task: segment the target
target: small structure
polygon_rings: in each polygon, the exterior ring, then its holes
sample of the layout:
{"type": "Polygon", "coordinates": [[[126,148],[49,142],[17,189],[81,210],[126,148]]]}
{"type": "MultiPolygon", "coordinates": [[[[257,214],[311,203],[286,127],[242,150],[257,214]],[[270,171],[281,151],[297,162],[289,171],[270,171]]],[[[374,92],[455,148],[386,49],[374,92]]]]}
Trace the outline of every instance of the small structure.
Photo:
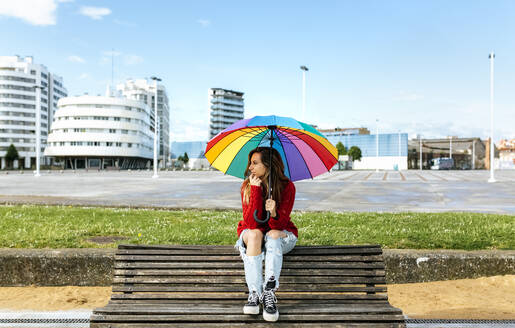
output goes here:
{"type": "Polygon", "coordinates": [[[507,140],[509,139],[504,139],[497,143],[496,147],[499,153],[499,161],[497,166],[496,164],[496,169],[515,169],[515,139],[507,140]]]}
{"type": "Polygon", "coordinates": [[[486,143],[479,138],[459,138],[453,135],[453,137],[434,139],[414,138],[408,141],[408,169],[419,169],[421,164],[420,161],[420,150],[422,147],[422,169],[430,169],[433,165],[433,159],[442,158],[453,158],[454,169],[485,169],[485,157],[487,152],[486,143]]]}

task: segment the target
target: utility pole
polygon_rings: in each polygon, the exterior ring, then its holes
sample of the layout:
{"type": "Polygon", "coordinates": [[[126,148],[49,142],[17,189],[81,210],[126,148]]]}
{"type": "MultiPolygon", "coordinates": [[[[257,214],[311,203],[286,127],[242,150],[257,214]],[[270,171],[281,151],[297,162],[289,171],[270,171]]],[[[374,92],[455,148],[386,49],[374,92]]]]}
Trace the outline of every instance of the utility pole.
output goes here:
{"type": "Polygon", "coordinates": [[[155,81],[155,86],[154,119],[154,156],[153,160],[154,166],[154,173],[152,177],[153,178],[158,178],[158,133],[157,135],[158,127],[158,113],[157,109],[158,95],[158,81],[161,81],[161,79],[157,77],[154,76],[150,78],[155,81]]]}
{"type": "Polygon", "coordinates": [[[494,95],[494,61],[495,55],[493,51],[489,54],[490,64],[490,177],[488,182],[492,183],[496,182],[494,175],[494,154],[495,150],[494,145],[493,127],[493,123],[494,113],[493,115],[494,107],[494,101],[493,103],[494,95]]]}
{"type": "Polygon", "coordinates": [[[302,119],[304,123],[306,119],[306,117],[305,119],[306,105],[306,72],[310,70],[305,66],[303,65],[299,67],[302,71],[302,119]]]}
{"type": "Polygon", "coordinates": [[[36,147],[36,171],[34,174],[35,177],[40,177],[40,159],[41,153],[40,155],[41,149],[41,92],[44,88],[46,88],[39,85],[34,86],[36,93],[36,147]]]}

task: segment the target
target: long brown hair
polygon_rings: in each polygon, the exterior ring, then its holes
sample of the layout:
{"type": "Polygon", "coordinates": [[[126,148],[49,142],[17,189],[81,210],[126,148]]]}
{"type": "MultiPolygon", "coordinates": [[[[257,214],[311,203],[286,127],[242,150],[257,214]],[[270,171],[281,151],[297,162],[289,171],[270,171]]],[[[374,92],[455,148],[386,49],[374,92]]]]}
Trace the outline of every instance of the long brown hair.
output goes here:
{"type": "Polygon", "coordinates": [[[248,203],[250,198],[250,191],[251,187],[249,179],[250,172],[249,168],[253,154],[259,153],[261,157],[261,161],[266,169],[265,175],[261,178],[263,194],[265,200],[268,195],[268,188],[269,190],[268,182],[271,169],[272,173],[272,199],[275,200],[278,206],[281,200],[281,194],[286,184],[289,180],[284,173],[284,164],[279,153],[275,148],[265,147],[257,147],[250,152],[248,156],[248,163],[245,172],[246,178],[242,185],[243,199],[244,203],[248,203]],[[272,151],[272,165],[270,169],[270,148],[272,151]]]}

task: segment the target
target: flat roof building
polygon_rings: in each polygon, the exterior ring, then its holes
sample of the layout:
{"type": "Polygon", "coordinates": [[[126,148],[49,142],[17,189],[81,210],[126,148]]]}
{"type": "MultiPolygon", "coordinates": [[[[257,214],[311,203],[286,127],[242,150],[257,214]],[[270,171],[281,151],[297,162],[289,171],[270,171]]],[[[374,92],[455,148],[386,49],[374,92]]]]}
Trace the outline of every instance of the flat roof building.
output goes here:
{"type": "Polygon", "coordinates": [[[243,97],[244,93],[236,91],[218,88],[211,88],[209,91],[209,101],[210,125],[208,139],[212,138],[235,122],[244,118],[244,101],[243,97]]]}
{"type": "Polygon", "coordinates": [[[114,168],[119,169],[140,168],[150,168],[150,161],[153,157],[153,111],[143,102],[131,99],[100,96],[90,96],[86,96],[62,98],[58,103],[58,107],[48,140],[48,146],[45,151],[45,156],[52,156],[66,168],[77,169],[86,168],[105,169],[114,168]]]}
{"type": "MultiPolygon", "coordinates": [[[[33,57],[5,56],[0,56],[0,147],[1,169],[5,168],[8,164],[5,158],[7,148],[12,144],[16,147],[20,159],[15,163],[15,167],[31,168],[36,162],[36,93],[35,86],[42,86],[40,101],[40,123],[41,133],[40,138],[41,156],[47,143],[47,138],[57,105],[59,99],[67,96],[67,91],[63,84],[63,78],[51,73],[44,65],[34,63],[33,57]]],[[[48,164],[47,159],[42,159],[41,164],[48,164]]]]}
{"type": "MultiPolygon", "coordinates": [[[[170,109],[169,100],[165,86],[159,82],[157,85],[157,108],[159,128],[158,127],[159,145],[159,165],[165,168],[170,155],[169,151],[170,143],[170,109]]],[[[129,79],[124,83],[118,84],[116,88],[119,94],[127,98],[140,101],[146,104],[152,111],[152,124],[154,124],[153,117],[154,117],[155,95],[155,82],[145,79],[129,79]]]]}

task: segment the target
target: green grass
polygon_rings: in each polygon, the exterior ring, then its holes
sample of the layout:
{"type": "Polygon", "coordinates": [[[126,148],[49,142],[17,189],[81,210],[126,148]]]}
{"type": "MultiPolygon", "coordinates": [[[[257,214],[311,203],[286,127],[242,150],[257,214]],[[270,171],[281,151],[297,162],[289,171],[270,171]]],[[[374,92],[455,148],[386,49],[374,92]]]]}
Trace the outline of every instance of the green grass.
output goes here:
{"type": "MultiPolygon", "coordinates": [[[[240,211],[202,211],[196,210],[178,211],[134,209],[85,208],[80,207],[15,205],[17,206],[0,206],[0,247],[19,248],[59,248],[114,247],[119,243],[168,244],[192,244],[233,245],[236,239],[236,226],[241,216],[240,211]],[[127,239],[103,245],[87,241],[87,239],[96,236],[122,236],[127,239]]],[[[291,217],[299,229],[299,245],[324,245],[377,243],[386,248],[437,249],[459,249],[470,250],[493,249],[515,249],[515,216],[509,215],[470,213],[330,213],[294,212],[291,217]]]]}

